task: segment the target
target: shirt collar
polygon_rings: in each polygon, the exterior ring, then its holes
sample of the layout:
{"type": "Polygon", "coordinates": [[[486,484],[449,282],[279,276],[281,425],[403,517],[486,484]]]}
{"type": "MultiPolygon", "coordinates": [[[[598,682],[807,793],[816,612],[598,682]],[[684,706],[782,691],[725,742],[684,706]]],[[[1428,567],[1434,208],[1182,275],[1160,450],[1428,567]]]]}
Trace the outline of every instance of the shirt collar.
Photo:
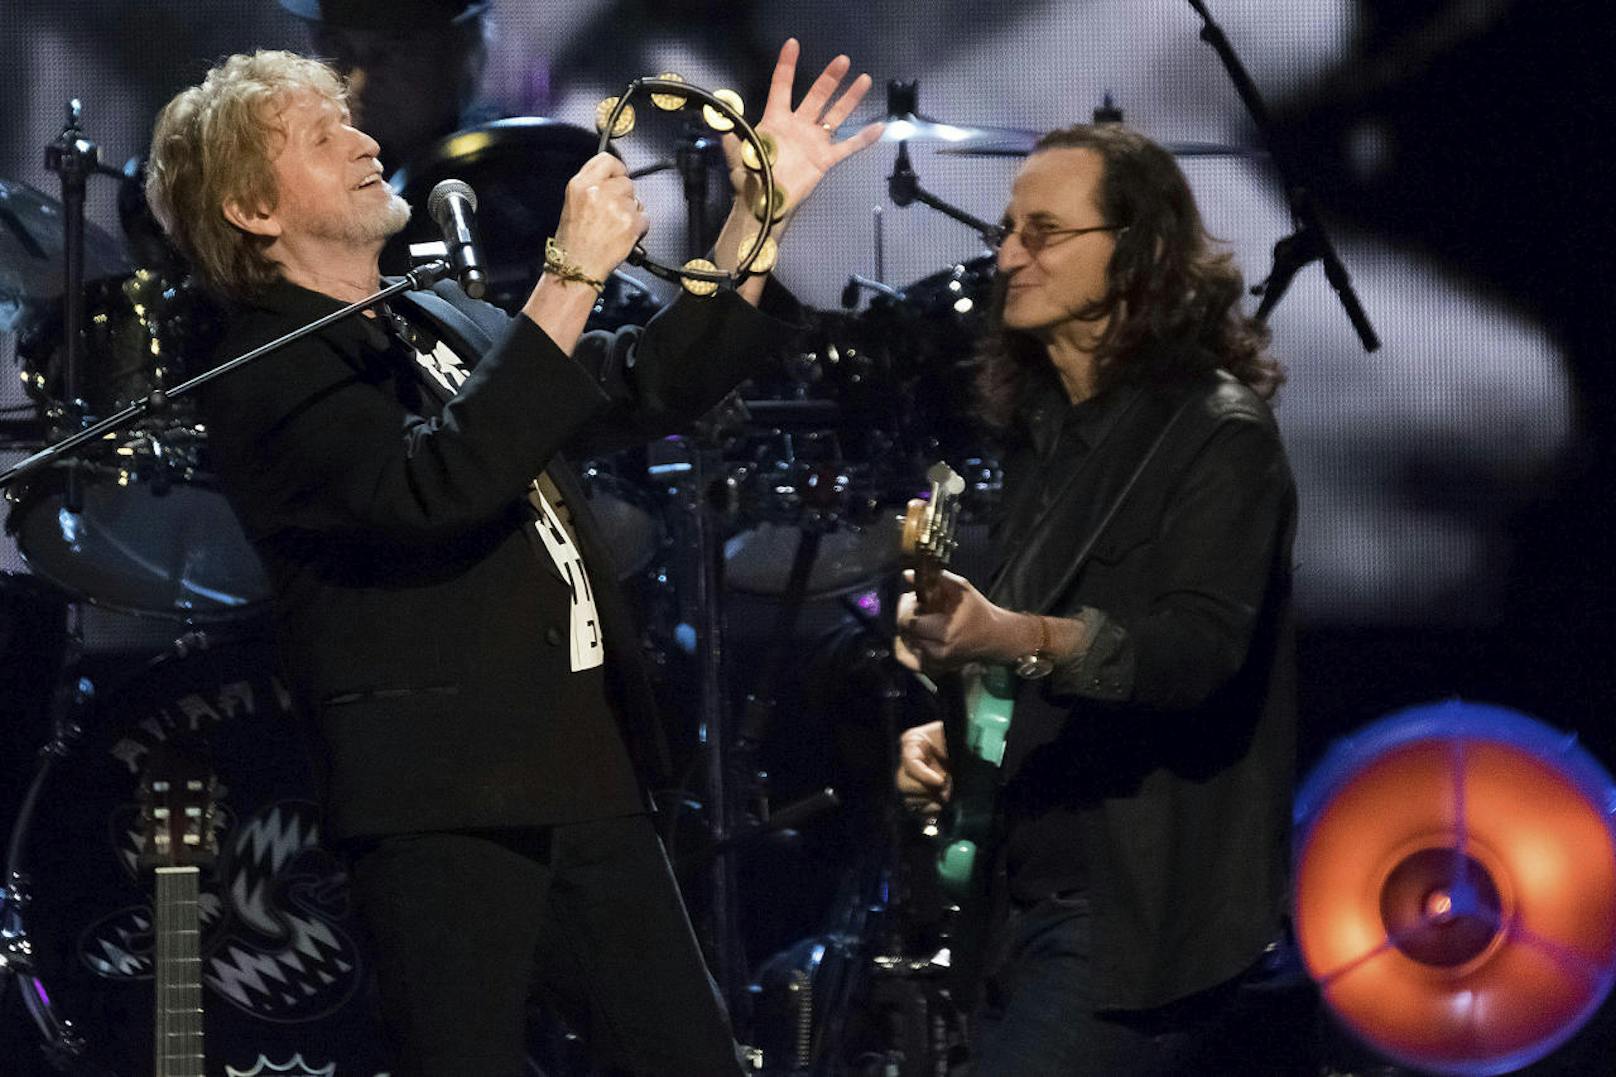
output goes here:
{"type": "Polygon", "coordinates": [[[1094,396],[1075,404],[1070,403],[1057,380],[1051,378],[1051,383],[1040,396],[1030,417],[1032,439],[1041,456],[1047,456],[1058,442],[1074,438],[1090,451],[1103,440],[1125,410],[1127,404],[1140,390],[1137,385],[1126,383],[1109,388],[1094,396]]]}
{"type": "MultiPolygon", "coordinates": [[[[334,297],[303,287],[281,278],[244,301],[246,307],[266,312],[295,325],[305,324],[341,309],[349,304],[334,297]]],[[[317,335],[344,349],[365,345],[378,350],[386,347],[385,329],[360,312],[321,329],[317,335]]]]}

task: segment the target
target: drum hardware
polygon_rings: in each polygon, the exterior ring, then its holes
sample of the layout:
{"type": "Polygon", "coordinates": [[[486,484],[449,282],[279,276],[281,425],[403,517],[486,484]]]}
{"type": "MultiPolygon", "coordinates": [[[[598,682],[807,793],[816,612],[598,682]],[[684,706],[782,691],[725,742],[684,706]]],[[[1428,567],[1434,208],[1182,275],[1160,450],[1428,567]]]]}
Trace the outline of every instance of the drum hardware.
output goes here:
{"type": "MultiPolygon", "coordinates": [[[[945,146],[937,151],[939,155],[967,157],[1024,157],[1035,151],[1043,132],[1024,131],[1007,136],[1000,136],[955,146],[945,146]]],[[[1157,140],[1157,144],[1176,157],[1185,158],[1255,158],[1267,155],[1263,150],[1216,143],[1176,140],[1157,140]]],[[[1093,110],[1091,120],[1095,124],[1124,122],[1123,110],[1116,105],[1111,93],[1106,91],[1100,105],[1093,110]]]]}
{"type": "MultiPolygon", "coordinates": [[[[180,383],[172,384],[160,367],[134,372],[140,389],[127,404],[0,472],[0,489],[8,492],[21,479],[36,476],[7,525],[21,536],[19,546],[33,555],[35,567],[89,600],[137,613],[197,620],[231,616],[268,593],[262,570],[243,537],[236,545],[218,545],[217,534],[239,535],[239,526],[225,501],[195,482],[201,461],[175,447],[194,448],[206,432],[199,422],[180,432],[169,429],[197,388],[333,322],[356,313],[406,289],[422,287],[448,272],[442,261],[424,265],[380,291],[180,383]],[[82,482],[78,512],[66,491],[57,510],[55,486],[40,483],[47,469],[66,468],[70,485],[83,469],[86,476],[111,475],[113,482],[82,482]],[[81,463],[84,454],[110,448],[116,463],[81,463]],[[187,501],[184,512],[170,500],[187,501]]],[[[137,274],[118,288],[140,318],[149,317],[144,289],[154,278],[137,274]]],[[[150,324],[142,322],[135,339],[144,339],[150,324]]],[[[94,322],[93,330],[112,323],[107,319],[94,322]]]]}
{"type": "Polygon", "coordinates": [[[893,80],[888,82],[887,111],[881,141],[898,143],[919,142],[954,144],[981,142],[994,143],[1020,138],[1037,137],[1037,133],[1021,128],[955,124],[936,120],[918,112],[918,81],[903,81],[893,80]]]}
{"type": "Polygon", "coordinates": [[[906,208],[917,201],[971,227],[989,247],[996,246],[1002,230],[997,226],[972,215],[922,188],[909,158],[907,147],[909,141],[922,139],[956,142],[978,135],[987,135],[992,129],[954,127],[921,117],[917,112],[918,82],[893,80],[888,83],[888,120],[882,141],[897,141],[898,148],[893,171],[888,180],[889,197],[899,208],[906,208]]]}
{"type": "MultiPolygon", "coordinates": [[[[63,244],[64,269],[63,282],[64,369],[63,384],[66,419],[71,429],[79,429],[83,412],[82,385],[85,268],[84,205],[88,176],[98,173],[122,174],[100,166],[98,145],[86,138],[82,129],[82,104],[75,97],[66,104],[66,122],[57,140],[45,149],[45,166],[59,175],[62,190],[64,239],[63,244]]],[[[79,473],[71,460],[65,473],[64,510],[74,515],[81,511],[83,502],[79,473]]]]}
{"type": "MultiPolygon", "coordinates": [[[[63,296],[63,267],[66,250],[65,211],[63,204],[21,181],[0,179],[0,333],[25,331],[45,309],[63,296]]],[[[128,274],[131,266],[121,243],[88,221],[83,224],[83,272],[87,281],[128,274]]]]}
{"type": "MultiPolygon", "coordinates": [[[[725,840],[732,845],[744,834],[779,829],[791,824],[770,816],[767,777],[758,764],[758,753],[769,732],[775,706],[774,696],[785,667],[794,657],[788,642],[793,638],[807,592],[809,577],[817,559],[822,531],[814,526],[799,529],[786,584],[768,640],[767,648],[760,664],[760,674],[745,698],[727,764],[733,768],[734,781],[752,805],[757,822],[730,834],[725,840]]],[[[827,787],[822,793],[779,814],[801,809],[822,798],[822,806],[802,813],[806,817],[839,804],[835,791],[827,787]]],[[[714,848],[729,848],[721,841],[714,848]]]]}
{"type": "Polygon", "coordinates": [[[331,324],[376,305],[405,290],[425,288],[449,272],[447,262],[435,261],[417,267],[402,279],[366,297],[308,323],[278,338],[229,360],[174,387],[154,389],[143,398],[18,462],[0,474],[0,490],[5,490],[34,472],[75,456],[81,448],[106,440],[149,416],[165,414],[173,401],[186,397],[202,386],[331,324]]]}
{"type": "Polygon", "coordinates": [[[840,297],[840,304],[843,309],[852,310],[857,309],[861,290],[868,290],[900,302],[903,297],[900,291],[885,283],[884,244],[884,211],[882,206],[878,203],[872,207],[873,277],[867,277],[856,272],[851,273],[840,297]]]}
{"type": "Polygon", "coordinates": [[[849,274],[848,282],[841,293],[841,305],[844,309],[853,310],[858,306],[860,290],[867,290],[886,297],[897,302],[903,302],[904,293],[877,279],[869,278],[857,273],[849,274]]]}

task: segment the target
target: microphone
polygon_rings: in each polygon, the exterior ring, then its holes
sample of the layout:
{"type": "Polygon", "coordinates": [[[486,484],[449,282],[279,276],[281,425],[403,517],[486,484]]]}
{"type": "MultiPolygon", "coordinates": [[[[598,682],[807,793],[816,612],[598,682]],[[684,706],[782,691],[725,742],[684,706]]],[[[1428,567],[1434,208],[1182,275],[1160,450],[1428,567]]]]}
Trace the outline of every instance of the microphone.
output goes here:
{"type": "Polygon", "coordinates": [[[478,251],[474,223],[477,199],[471,187],[459,179],[445,179],[434,186],[429,196],[427,207],[429,215],[439,226],[452,270],[466,294],[473,298],[483,298],[487,289],[487,277],[478,251]]]}

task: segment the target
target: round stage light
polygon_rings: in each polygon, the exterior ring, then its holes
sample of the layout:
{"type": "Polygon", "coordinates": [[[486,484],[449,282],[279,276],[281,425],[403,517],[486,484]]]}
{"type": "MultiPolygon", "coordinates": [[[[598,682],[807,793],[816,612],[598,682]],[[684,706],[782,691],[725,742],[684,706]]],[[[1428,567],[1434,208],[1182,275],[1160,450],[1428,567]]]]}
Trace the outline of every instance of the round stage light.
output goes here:
{"type": "Polygon", "coordinates": [[[1610,774],[1568,735],[1504,707],[1452,701],[1399,711],[1335,745],[1299,790],[1295,808],[1295,925],[1303,961],[1330,1008],[1361,1038],[1393,1060],[1431,1072],[1471,1077],[1506,1073],[1545,1056],[1569,1038],[1603,1002],[1616,976],[1616,786],[1610,774]]]}

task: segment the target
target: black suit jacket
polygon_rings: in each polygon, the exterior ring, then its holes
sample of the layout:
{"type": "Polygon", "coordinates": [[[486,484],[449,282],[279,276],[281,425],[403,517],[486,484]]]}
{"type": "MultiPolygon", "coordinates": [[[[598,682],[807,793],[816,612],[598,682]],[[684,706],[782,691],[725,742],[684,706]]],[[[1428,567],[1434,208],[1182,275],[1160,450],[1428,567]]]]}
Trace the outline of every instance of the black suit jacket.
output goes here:
{"type": "MultiPolygon", "coordinates": [[[[202,401],[224,486],[271,577],[278,648],[284,675],[313,722],[314,757],[325,795],[328,832],[339,838],[395,832],[555,823],[641,809],[625,743],[643,781],[661,780],[667,755],[624,604],[614,589],[607,539],[596,527],[561,451],[575,446],[586,453],[671,431],[720,400],[779,327],[729,292],[701,302],[682,297],[643,329],[586,335],[568,357],[533,322],[469,300],[453,284],[441,284],[421,303],[404,303],[475,365],[466,384],[445,403],[416,364],[367,318],[346,319],[212,386],[202,401]],[[571,593],[534,534],[527,486],[547,469],[570,506],[595,593],[607,652],[604,670],[571,674],[567,646],[571,593]]],[[[235,311],[219,356],[237,354],[342,305],[284,281],[235,311]]]]}
{"type": "MultiPolygon", "coordinates": [[[[1076,834],[1077,876],[1092,898],[1097,985],[1104,1006],[1133,1009],[1155,1006],[1226,980],[1248,966],[1277,935],[1285,908],[1290,800],[1294,781],[1294,666],[1291,615],[1291,556],[1297,494],[1273,418],[1262,401],[1231,377],[1218,373],[1188,383],[1119,388],[1114,426],[1072,474],[1060,478],[1048,506],[1022,534],[1001,536],[1012,550],[989,590],[990,598],[1009,608],[1074,617],[1087,606],[1106,615],[1087,657],[1043,681],[1022,684],[1006,754],[1007,799],[1026,821],[1062,812],[1050,832],[1076,834]],[[1171,421],[1167,435],[1085,560],[1077,559],[1139,463],[1171,421]]],[[[1024,480],[1039,464],[1030,445],[1007,464],[1007,478],[1024,480]]]]}

